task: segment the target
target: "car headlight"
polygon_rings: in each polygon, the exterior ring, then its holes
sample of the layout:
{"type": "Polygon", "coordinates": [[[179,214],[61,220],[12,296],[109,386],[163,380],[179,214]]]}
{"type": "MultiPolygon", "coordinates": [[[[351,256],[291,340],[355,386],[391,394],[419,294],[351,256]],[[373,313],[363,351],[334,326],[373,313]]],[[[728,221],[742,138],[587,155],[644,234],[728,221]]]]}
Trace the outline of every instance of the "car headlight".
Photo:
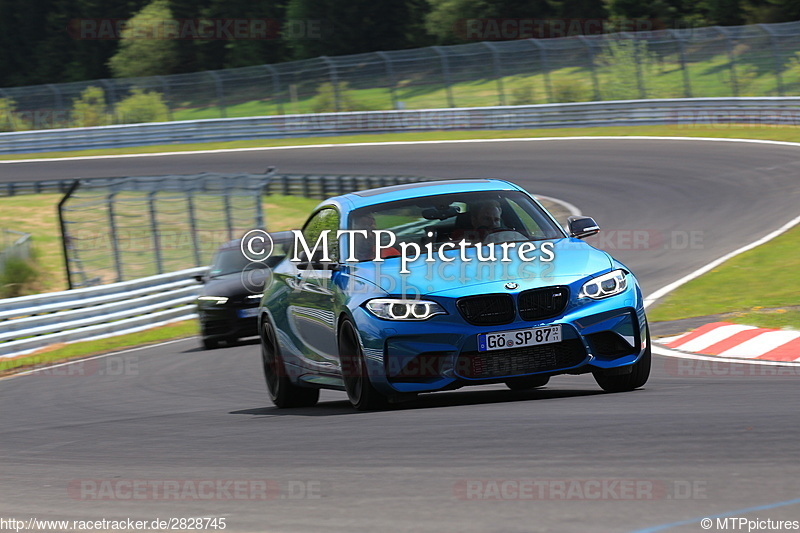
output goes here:
{"type": "Polygon", "coordinates": [[[371,300],[366,304],[366,308],[376,317],[389,320],[419,321],[426,320],[438,314],[446,314],[446,311],[437,303],[432,301],[408,299],[380,298],[371,300]]]}
{"type": "Polygon", "coordinates": [[[615,270],[606,274],[593,278],[584,284],[578,296],[580,298],[589,298],[597,300],[609,297],[624,292],[627,287],[627,273],[623,270],[615,270]]]}
{"type": "Polygon", "coordinates": [[[223,305],[228,302],[229,297],[207,296],[201,296],[197,299],[201,304],[212,305],[223,305]]]}

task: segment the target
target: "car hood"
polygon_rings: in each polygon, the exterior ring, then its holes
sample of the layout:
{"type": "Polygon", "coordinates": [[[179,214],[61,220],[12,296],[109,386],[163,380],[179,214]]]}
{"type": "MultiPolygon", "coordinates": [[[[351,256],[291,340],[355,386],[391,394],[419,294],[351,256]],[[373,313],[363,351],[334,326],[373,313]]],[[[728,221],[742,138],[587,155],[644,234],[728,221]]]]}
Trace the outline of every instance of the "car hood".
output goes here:
{"type": "Polygon", "coordinates": [[[235,273],[222,275],[207,279],[201,289],[201,295],[207,296],[234,297],[255,293],[263,289],[264,281],[269,274],[268,269],[257,269],[246,274],[240,273],[235,273]]]}
{"type": "Polygon", "coordinates": [[[612,268],[612,260],[609,255],[577,239],[560,239],[551,241],[536,241],[537,252],[529,255],[538,256],[541,242],[552,242],[554,259],[549,262],[521,260],[514,249],[510,250],[508,262],[501,262],[502,248],[495,246],[496,261],[478,261],[476,248],[468,248],[465,256],[470,261],[463,261],[458,250],[446,251],[445,256],[456,258],[451,263],[443,263],[435,253],[436,261],[426,262],[423,255],[416,261],[407,263],[408,274],[399,273],[402,267],[400,258],[386,259],[383,263],[367,262],[359,263],[353,266],[351,273],[378,286],[389,294],[424,295],[436,295],[448,297],[458,297],[477,293],[507,292],[506,283],[517,283],[516,291],[554,285],[566,285],[612,268]]]}

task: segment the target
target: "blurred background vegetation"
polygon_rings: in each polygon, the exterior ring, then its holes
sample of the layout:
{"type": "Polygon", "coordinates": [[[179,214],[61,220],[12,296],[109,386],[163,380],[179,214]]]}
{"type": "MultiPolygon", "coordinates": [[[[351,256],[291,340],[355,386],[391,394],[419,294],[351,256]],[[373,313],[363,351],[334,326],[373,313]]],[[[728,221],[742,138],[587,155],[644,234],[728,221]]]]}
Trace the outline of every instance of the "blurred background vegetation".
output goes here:
{"type": "MultiPolygon", "coordinates": [[[[8,87],[120,77],[163,75],[276,63],[293,60],[385,50],[394,50],[467,42],[460,28],[464,18],[601,19],[607,21],[609,30],[613,30],[615,21],[622,21],[618,29],[624,29],[624,21],[633,19],[655,21],[663,28],[784,22],[800,19],[800,0],[380,0],[103,0],[2,0],[0,9],[0,87],[8,87]],[[82,39],[77,30],[82,20],[120,20],[134,17],[160,19],[269,19],[283,25],[273,39],[209,40],[135,39],[123,31],[119,38],[82,39]],[[310,20],[322,21],[325,38],[293,38],[289,24],[310,20]]],[[[519,97],[525,99],[523,87],[519,97]]]]}

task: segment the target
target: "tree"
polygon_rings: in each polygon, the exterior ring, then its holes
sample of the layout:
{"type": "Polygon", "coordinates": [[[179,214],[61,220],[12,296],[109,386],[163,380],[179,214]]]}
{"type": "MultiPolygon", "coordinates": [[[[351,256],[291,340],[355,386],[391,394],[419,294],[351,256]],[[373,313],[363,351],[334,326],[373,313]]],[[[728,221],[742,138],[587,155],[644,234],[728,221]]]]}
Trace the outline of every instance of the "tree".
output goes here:
{"type": "Polygon", "coordinates": [[[172,19],[172,14],[167,0],[155,0],[128,20],[128,26],[122,32],[118,50],[109,61],[108,65],[114,77],[139,77],[160,75],[172,73],[178,64],[178,58],[174,37],[165,32],[166,28],[164,21],[172,19]]]}
{"type": "Polygon", "coordinates": [[[492,32],[486,32],[486,39],[481,36],[471,36],[466,29],[467,20],[476,19],[494,19],[498,21],[505,19],[534,19],[543,20],[558,15],[558,4],[550,0],[502,0],[498,1],[480,0],[430,0],[431,10],[426,17],[426,27],[429,33],[435,36],[440,44],[453,44],[461,42],[479,40],[494,40],[492,32]]]}
{"type": "Polygon", "coordinates": [[[91,86],[82,91],[78,99],[74,100],[71,118],[72,123],[78,127],[86,127],[101,126],[110,124],[110,117],[107,111],[104,89],[95,86],[91,86]]]}
{"type": "Polygon", "coordinates": [[[418,13],[407,0],[385,0],[378,2],[371,0],[290,0],[287,9],[287,22],[289,26],[286,31],[294,58],[303,59],[315,57],[362,53],[383,50],[394,50],[408,47],[407,29],[413,25],[412,15],[418,13]]]}

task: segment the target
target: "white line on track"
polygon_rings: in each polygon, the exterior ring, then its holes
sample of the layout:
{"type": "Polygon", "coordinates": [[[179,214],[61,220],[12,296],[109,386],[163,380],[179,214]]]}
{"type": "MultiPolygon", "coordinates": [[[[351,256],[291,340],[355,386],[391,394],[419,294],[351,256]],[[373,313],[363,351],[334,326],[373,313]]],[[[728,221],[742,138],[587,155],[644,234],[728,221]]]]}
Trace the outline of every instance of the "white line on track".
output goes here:
{"type": "Polygon", "coordinates": [[[758,360],[739,358],[731,358],[715,356],[710,356],[680,352],[673,350],[654,344],[652,347],[652,352],[659,355],[678,358],[697,360],[701,361],[729,363],[757,365],[770,366],[789,366],[800,367],[800,362],[788,361],[778,361],[758,360]]]}
{"type": "Polygon", "coordinates": [[[569,141],[582,140],[638,140],[726,142],[777,145],[781,146],[800,147],[800,143],[782,141],[728,138],[685,137],[675,136],[572,136],[568,137],[511,138],[501,139],[472,139],[450,140],[414,141],[399,141],[303,145],[238,148],[150,153],[84,156],[10,160],[0,160],[0,164],[12,164],[50,162],[79,161],[104,159],[159,157],[247,152],[282,150],[295,150],[329,148],[338,148],[379,146],[397,146],[486,143],[529,142],[569,141]]]}
{"type": "Polygon", "coordinates": [[[163,343],[154,344],[127,349],[84,358],[80,358],[53,365],[48,365],[44,367],[13,374],[4,377],[0,377],[0,381],[7,380],[44,371],[49,371],[53,369],[78,363],[81,363],[93,360],[100,359],[147,349],[170,345],[176,343],[198,338],[194,336],[185,338],[162,342],[163,343]]]}
{"type": "Polygon", "coordinates": [[[800,222],[800,215],[780,228],[753,242],[725,255],[685,276],[674,282],[669,284],[654,292],[645,299],[645,308],[682,285],[708,272],[728,260],[740,254],[750,250],[779,236],[789,230],[800,222]]]}

